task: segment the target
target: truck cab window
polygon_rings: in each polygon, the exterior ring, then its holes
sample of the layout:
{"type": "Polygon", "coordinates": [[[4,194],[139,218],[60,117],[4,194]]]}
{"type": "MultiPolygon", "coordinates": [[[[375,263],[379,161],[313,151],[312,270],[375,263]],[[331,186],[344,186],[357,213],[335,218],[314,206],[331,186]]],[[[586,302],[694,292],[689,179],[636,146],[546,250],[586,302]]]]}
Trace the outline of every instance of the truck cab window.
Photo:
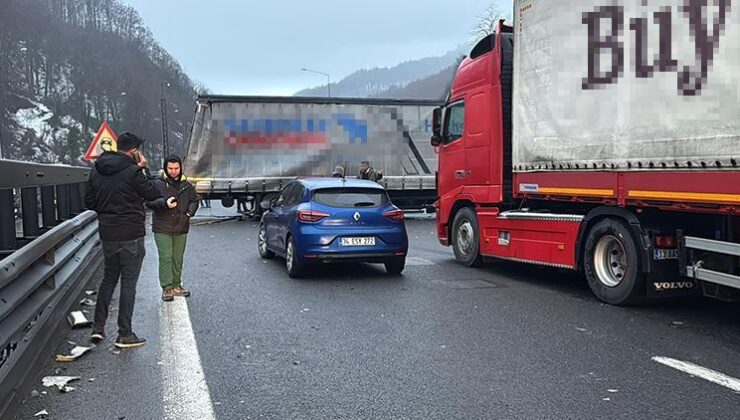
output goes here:
{"type": "Polygon", "coordinates": [[[446,113],[445,127],[444,144],[448,144],[462,138],[464,131],[464,124],[465,106],[463,102],[459,102],[449,107],[446,113]]]}

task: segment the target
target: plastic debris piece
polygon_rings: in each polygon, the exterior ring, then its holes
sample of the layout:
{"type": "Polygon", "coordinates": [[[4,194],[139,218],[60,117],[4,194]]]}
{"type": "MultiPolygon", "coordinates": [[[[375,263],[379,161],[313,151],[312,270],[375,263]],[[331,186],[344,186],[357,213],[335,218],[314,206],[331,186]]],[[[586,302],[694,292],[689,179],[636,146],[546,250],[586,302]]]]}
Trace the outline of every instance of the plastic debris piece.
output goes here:
{"type": "Polygon", "coordinates": [[[610,401],[610,398],[608,397],[601,399],[604,401],[610,401]]]}
{"type": "Polygon", "coordinates": [[[51,387],[55,386],[62,392],[69,392],[75,389],[67,386],[68,383],[74,381],[82,379],[78,376],[47,376],[42,379],[43,386],[47,387],[51,387]]]}
{"type": "Polygon", "coordinates": [[[616,389],[608,389],[607,392],[612,393],[616,393],[619,391],[616,389]]]}
{"type": "Polygon", "coordinates": [[[588,331],[584,328],[576,327],[576,330],[580,332],[585,332],[588,331]]]}
{"type": "Polygon", "coordinates": [[[88,320],[86,316],[84,315],[82,311],[74,311],[69,314],[68,320],[72,328],[80,328],[90,326],[92,323],[92,321],[88,320]]]}
{"type": "Polygon", "coordinates": [[[88,296],[92,296],[97,294],[97,291],[93,290],[88,290],[84,293],[88,296]]]}
{"type": "Polygon", "coordinates": [[[92,299],[88,298],[87,298],[80,300],[80,304],[84,306],[88,306],[92,307],[96,306],[96,301],[92,299]]]}
{"type": "Polygon", "coordinates": [[[34,414],[34,417],[44,417],[49,416],[48,410],[44,409],[34,414]]]}
{"type": "Polygon", "coordinates": [[[92,349],[92,347],[76,346],[70,351],[70,354],[62,355],[56,355],[56,362],[72,362],[76,360],[83,355],[92,349]]]}
{"type": "Polygon", "coordinates": [[[88,382],[94,382],[96,378],[90,378],[89,377],[88,382]]]}

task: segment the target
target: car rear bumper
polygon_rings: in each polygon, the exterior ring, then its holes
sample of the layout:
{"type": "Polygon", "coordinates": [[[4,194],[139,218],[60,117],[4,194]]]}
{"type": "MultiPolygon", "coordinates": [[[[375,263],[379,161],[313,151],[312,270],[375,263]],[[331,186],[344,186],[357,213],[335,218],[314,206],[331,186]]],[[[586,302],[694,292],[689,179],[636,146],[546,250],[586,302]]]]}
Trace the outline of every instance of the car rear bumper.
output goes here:
{"type": "Polygon", "coordinates": [[[395,257],[404,257],[408,251],[408,241],[407,234],[404,228],[386,229],[376,229],[345,231],[327,231],[323,229],[313,229],[309,226],[301,229],[300,234],[295,236],[296,246],[300,258],[306,262],[317,261],[323,262],[348,261],[383,262],[395,257]],[[341,246],[342,237],[375,237],[375,246],[341,246]]]}

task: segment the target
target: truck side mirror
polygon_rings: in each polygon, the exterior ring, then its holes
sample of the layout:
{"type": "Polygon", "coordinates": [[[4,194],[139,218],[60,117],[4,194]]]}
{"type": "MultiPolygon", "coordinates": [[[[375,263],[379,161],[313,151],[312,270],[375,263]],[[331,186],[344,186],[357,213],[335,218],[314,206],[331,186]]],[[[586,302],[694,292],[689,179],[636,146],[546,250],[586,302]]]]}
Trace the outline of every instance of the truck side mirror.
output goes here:
{"type": "Polygon", "coordinates": [[[441,124],[442,116],[442,107],[438,107],[433,109],[432,124],[432,132],[431,145],[436,148],[442,144],[442,122],[441,124]]]}

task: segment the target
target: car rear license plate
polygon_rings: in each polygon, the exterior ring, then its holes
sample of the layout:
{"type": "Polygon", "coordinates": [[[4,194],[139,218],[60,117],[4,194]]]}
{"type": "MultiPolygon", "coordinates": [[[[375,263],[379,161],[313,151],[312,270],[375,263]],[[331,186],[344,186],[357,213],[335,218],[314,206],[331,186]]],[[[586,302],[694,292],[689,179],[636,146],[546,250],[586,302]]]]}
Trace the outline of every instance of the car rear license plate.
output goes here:
{"type": "Polygon", "coordinates": [[[346,237],[342,238],[340,242],[341,246],[375,246],[375,237],[346,237]]]}
{"type": "Polygon", "coordinates": [[[654,260],[663,260],[678,259],[678,249],[654,249],[654,260]]]}

